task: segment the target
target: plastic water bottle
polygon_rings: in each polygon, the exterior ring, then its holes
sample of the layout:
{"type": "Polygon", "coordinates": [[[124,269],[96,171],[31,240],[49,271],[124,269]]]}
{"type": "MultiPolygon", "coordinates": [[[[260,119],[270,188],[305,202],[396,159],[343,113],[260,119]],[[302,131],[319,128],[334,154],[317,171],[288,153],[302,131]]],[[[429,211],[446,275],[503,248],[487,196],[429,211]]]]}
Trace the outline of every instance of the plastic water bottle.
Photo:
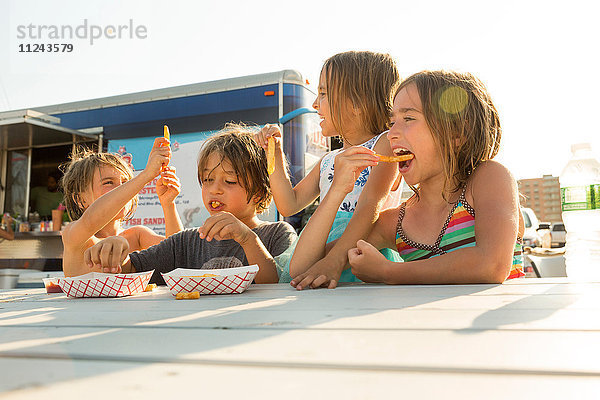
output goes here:
{"type": "Polygon", "coordinates": [[[594,158],[590,144],[585,143],[571,145],[572,156],[559,177],[561,192],[562,218],[567,232],[565,257],[567,276],[576,280],[595,280],[600,279],[600,162],[594,158]]]}

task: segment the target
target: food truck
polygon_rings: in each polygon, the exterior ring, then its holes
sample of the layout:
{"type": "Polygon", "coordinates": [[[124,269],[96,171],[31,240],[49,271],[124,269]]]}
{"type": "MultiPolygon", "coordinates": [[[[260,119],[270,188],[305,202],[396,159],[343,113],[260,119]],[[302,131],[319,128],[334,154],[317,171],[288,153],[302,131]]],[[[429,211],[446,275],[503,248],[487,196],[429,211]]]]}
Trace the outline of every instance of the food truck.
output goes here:
{"type": "MultiPolygon", "coordinates": [[[[329,143],[321,135],[319,120],[311,106],[315,96],[300,73],[291,69],[275,72],[187,85],[109,97],[0,113],[0,209],[29,223],[30,232],[17,232],[14,241],[0,240],[0,267],[47,269],[48,260],[60,260],[63,253],[59,230],[47,232],[40,230],[41,221],[36,221],[37,215],[30,205],[31,188],[45,185],[48,173],[67,161],[69,153],[78,146],[119,153],[131,164],[136,173],[144,169],[155,136],[162,136],[164,124],[169,126],[173,154],[171,164],[176,167],[182,186],[182,192],[175,202],[185,228],[200,226],[208,214],[202,203],[196,168],[196,158],[202,142],[230,122],[241,123],[258,127],[268,123],[279,123],[283,131],[283,148],[289,163],[290,174],[294,183],[300,180],[327,150],[329,143]]],[[[164,220],[155,190],[155,181],[149,184],[140,192],[137,211],[127,225],[145,225],[160,233],[164,233],[164,220]]],[[[273,204],[270,210],[259,218],[266,220],[279,220],[280,216],[273,204]]],[[[300,217],[289,220],[297,225],[300,217]]]]}

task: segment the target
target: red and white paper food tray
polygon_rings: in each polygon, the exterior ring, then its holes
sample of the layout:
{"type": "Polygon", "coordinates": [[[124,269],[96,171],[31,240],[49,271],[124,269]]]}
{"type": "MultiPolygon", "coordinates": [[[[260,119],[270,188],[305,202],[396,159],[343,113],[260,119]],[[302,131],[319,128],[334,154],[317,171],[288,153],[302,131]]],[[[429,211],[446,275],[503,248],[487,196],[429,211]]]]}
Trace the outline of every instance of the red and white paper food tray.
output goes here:
{"type": "Polygon", "coordinates": [[[111,274],[94,272],[75,277],[58,279],[58,284],[66,295],[70,297],[119,297],[131,295],[143,292],[148,284],[154,270],[152,271],[128,274],[111,274]]]}
{"type": "Polygon", "coordinates": [[[177,293],[198,291],[201,294],[231,294],[244,292],[253,281],[259,269],[257,264],[248,266],[224,269],[190,269],[178,268],[168,273],[162,275],[172,295],[176,295],[177,293]],[[202,277],[206,274],[212,274],[218,276],[210,277],[202,277]]]}

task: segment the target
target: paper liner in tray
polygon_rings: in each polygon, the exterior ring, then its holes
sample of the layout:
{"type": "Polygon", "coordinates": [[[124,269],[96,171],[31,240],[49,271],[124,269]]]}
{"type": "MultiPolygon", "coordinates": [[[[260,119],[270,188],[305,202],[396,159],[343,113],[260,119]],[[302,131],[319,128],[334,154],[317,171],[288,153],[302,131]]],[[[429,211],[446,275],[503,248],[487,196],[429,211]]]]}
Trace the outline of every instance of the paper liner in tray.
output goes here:
{"type": "Polygon", "coordinates": [[[111,274],[94,272],[75,277],[63,278],[58,278],[58,284],[64,293],[70,297],[119,297],[131,295],[143,292],[148,284],[154,270],[152,271],[128,274],[111,274]]]}
{"type": "Polygon", "coordinates": [[[241,293],[245,291],[254,279],[259,269],[258,265],[251,265],[249,266],[221,269],[190,269],[178,268],[168,273],[162,275],[171,293],[175,296],[177,293],[198,291],[201,294],[226,294],[241,293]],[[202,276],[204,275],[217,275],[215,276],[202,276]]]}

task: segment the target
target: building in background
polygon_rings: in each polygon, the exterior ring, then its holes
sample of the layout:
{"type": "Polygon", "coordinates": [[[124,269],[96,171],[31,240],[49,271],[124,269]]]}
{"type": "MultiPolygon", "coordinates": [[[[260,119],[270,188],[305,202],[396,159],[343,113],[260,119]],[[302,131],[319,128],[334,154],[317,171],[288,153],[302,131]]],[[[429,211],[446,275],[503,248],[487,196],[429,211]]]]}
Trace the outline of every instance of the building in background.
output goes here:
{"type": "Polygon", "coordinates": [[[533,209],[540,221],[555,223],[556,222],[562,222],[559,178],[551,175],[543,175],[542,178],[523,179],[518,181],[519,191],[522,196],[520,202],[523,207],[527,207],[533,209]]]}

